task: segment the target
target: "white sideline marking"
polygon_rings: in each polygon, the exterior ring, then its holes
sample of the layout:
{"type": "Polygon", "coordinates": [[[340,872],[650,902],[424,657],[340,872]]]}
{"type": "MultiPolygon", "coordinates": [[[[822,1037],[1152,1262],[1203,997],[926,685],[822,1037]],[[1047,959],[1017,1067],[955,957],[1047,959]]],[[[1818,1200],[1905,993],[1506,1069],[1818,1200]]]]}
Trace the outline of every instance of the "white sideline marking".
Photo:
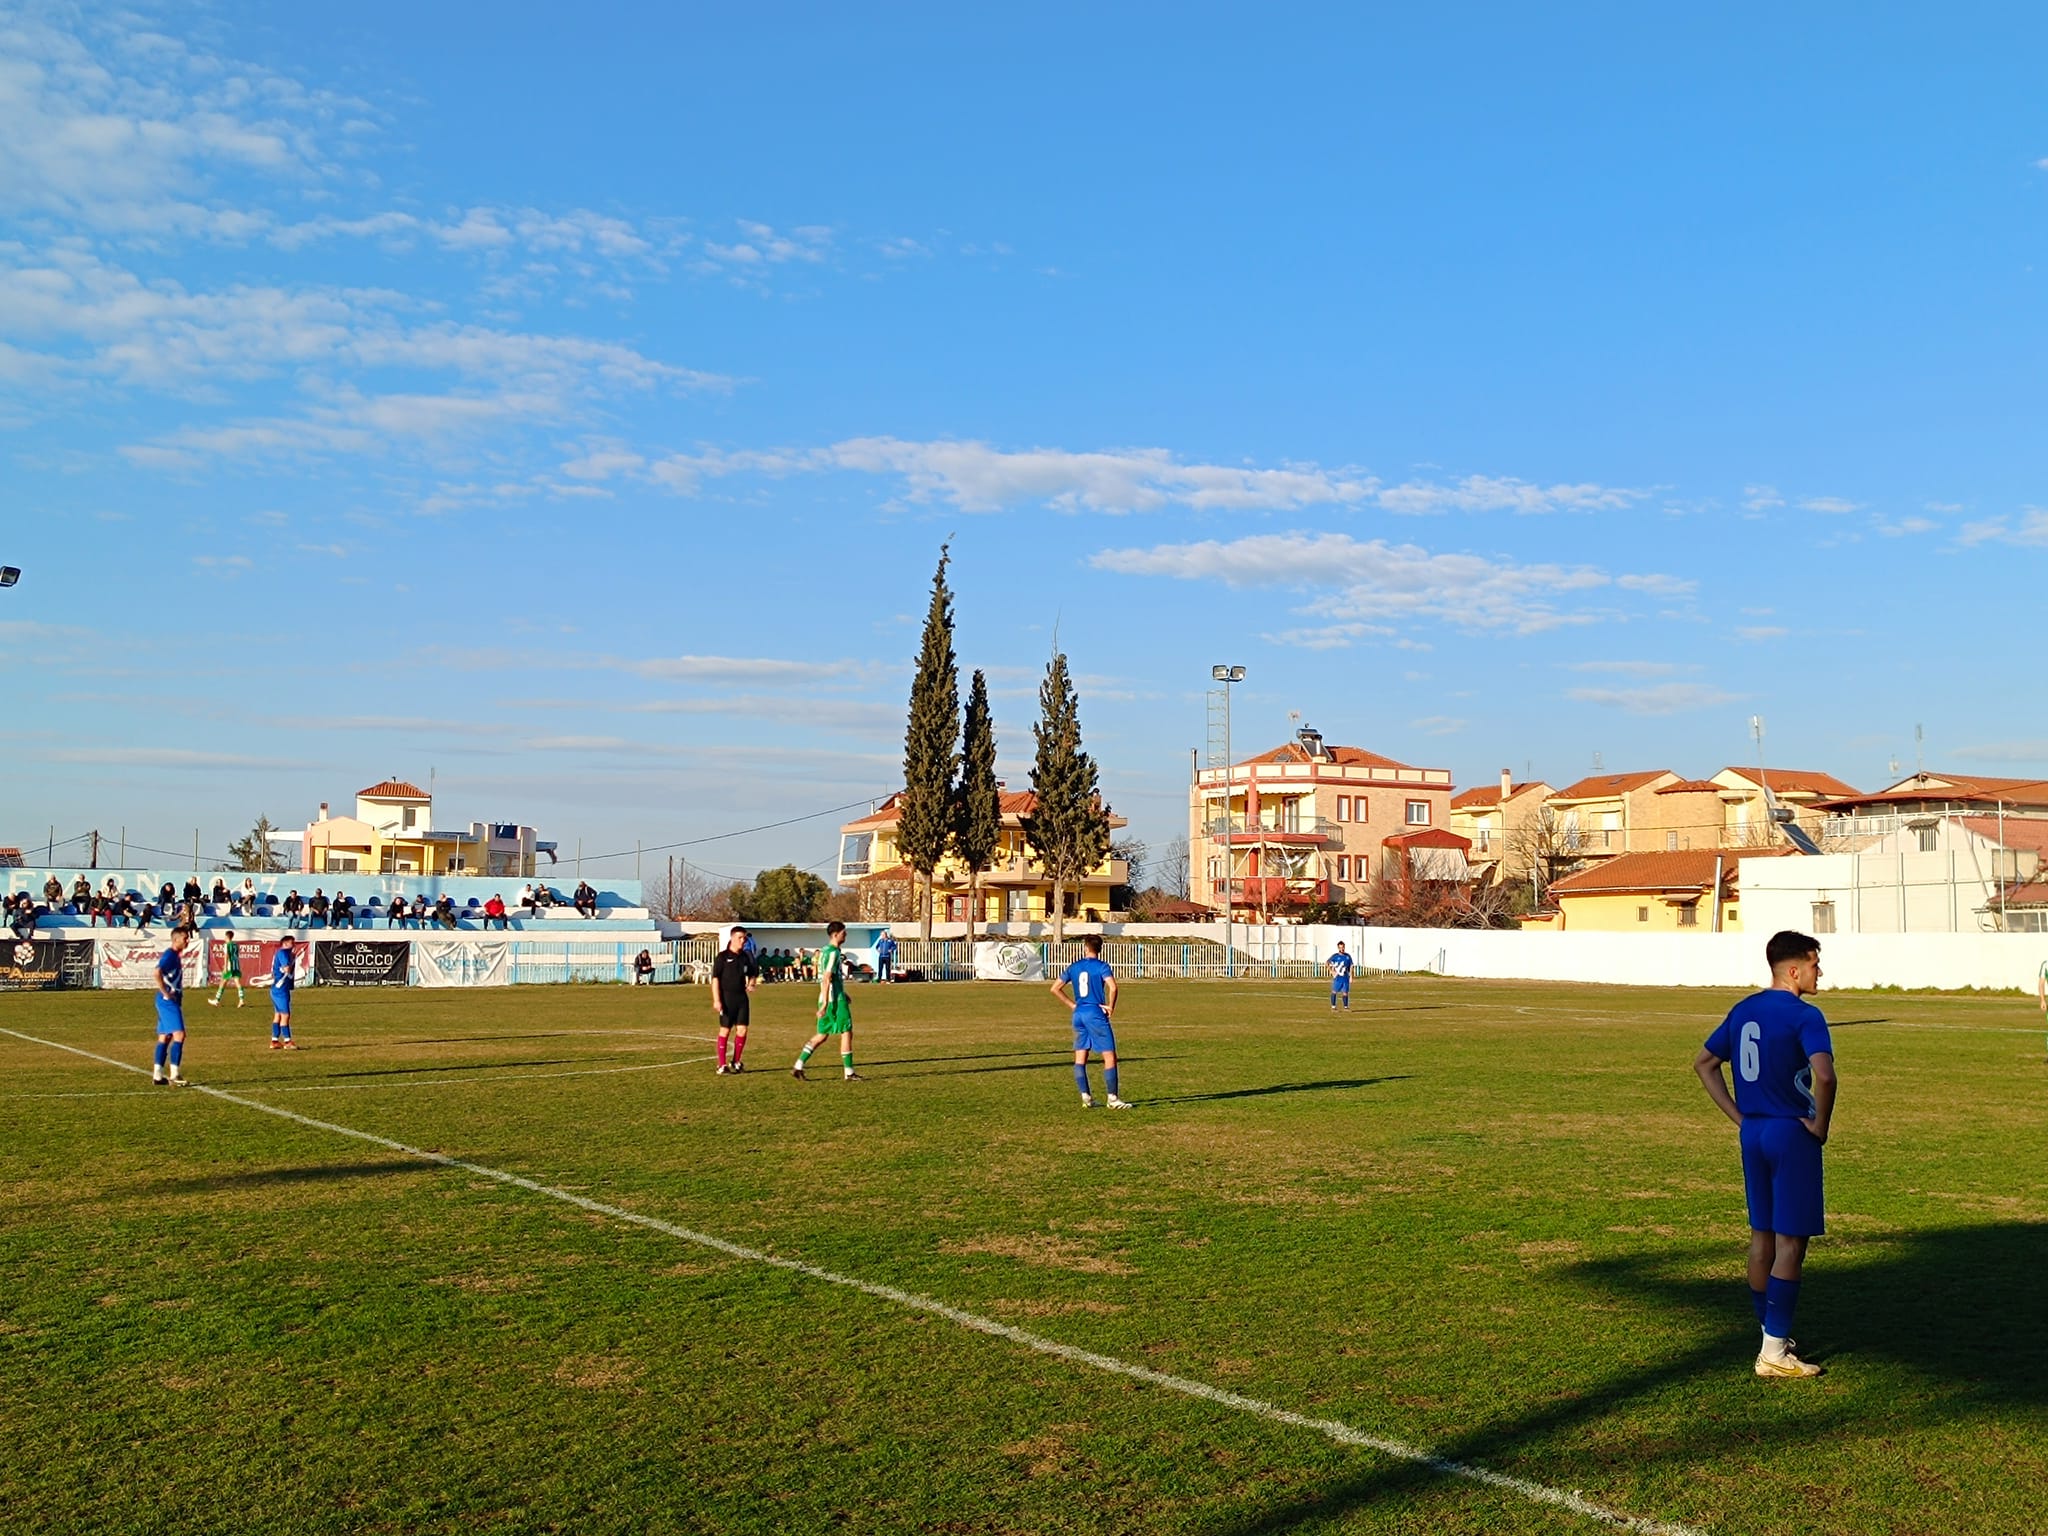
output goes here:
{"type": "MultiPolygon", "coordinates": [[[[1370,1450],[1459,1479],[1515,1494],[1529,1501],[1554,1506],[1616,1529],[1644,1536],[1707,1536],[1700,1528],[1633,1515],[1603,1506],[1569,1491],[1443,1457],[1399,1441],[1372,1435],[1337,1420],[1317,1418],[1188,1378],[1171,1375],[1053,1340],[921,1295],[758,1250],[510,1173],[305,1115],[198,1083],[186,1089],[309,1127],[362,1141],[434,1164],[476,1175],[737,1258],[872,1296],[1038,1352],[1291,1427],[1311,1430],[1338,1444],[1370,1450]]],[[[1,1034],[141,1074],[142,1066],[1,1027],[1,1034]]]]}

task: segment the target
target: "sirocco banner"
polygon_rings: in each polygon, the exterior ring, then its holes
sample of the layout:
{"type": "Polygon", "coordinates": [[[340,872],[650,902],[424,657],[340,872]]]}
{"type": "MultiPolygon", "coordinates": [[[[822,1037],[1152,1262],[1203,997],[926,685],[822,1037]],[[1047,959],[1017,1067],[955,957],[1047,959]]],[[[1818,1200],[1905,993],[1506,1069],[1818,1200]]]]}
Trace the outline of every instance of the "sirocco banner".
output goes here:
{"type": "MultiPolygon", "coordinates": [[[[275,956],[280,946],[276,938],[251,938],[239,939],[239,963],[245,983],[260,989],[268,987],[275,956]]],[[[207,982],[218,982],[223,978],[226,967],[226,939],[209,934],[207,946],[207,982]]],[[[310,978],[311,962],[308,951],[312,946],[301,941],[298,945],[295,967],[295,982],[304,983],[310,978]]]]}
{"type": "Polygon", "coordinates": [[[0,942],[0,991],[18,991],[89,987],[92,979],[93,945],[90,941],[70,943],[51,940],[0,942]]]}
{"type": "Polygon", "coordinates": [[[404,986],[408,984],[411,958],[411,941],[323,940],[314,944],[313,974],[318,984],[352,986],[404,986]]]}

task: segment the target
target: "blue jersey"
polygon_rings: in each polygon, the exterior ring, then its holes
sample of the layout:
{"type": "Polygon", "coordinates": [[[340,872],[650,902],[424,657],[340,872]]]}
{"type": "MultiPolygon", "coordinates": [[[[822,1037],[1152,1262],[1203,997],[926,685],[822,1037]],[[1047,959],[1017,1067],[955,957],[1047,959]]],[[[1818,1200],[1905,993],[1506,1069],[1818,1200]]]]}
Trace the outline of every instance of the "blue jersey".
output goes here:
{"type": "Polygon", "coordinates": [[[1831,1036],[1821,1010],[1786,990],[1773,989],[1756,993],[1737,1004],[1705,1043],[1705,1048],[1720,1059],[1734,1063],[1734,1096],[1738,1110],[1745,1116],[1803,1119],[1815,1116],[1810,1056],[1832,1052],[1831,1036]]]}
{"type": "Polygon", "coordinates": [[[293,989],[295,982],[294,956],[280,948],[274,955],[271,976],[271,987],[273,991],[289,992],[293,989]]]}
{"type": "MultiPolygon", "coordinates": [[[[174,948],[167,948],[161,955],[156,967],[157,974],[161,980],[168,983],[168,997],[173,1000],[182,1000],[184,965],[183,956],[174,948]]],[[[160,987],[159,996],[165,996],[164,990],[160,987]]]]}
{"type": "Polygon", "coordinates": [[[887,959],[893,958],[897,947],[892,935],[885,932],[876,942],[876,951],[878,958],[887,959]]]}
{"type": "Polygon", "coordinates": [[[1333,981],[1339,984],[1348,984],[1354,963],[1353,957],[1344,951],[1331,955],[1327,963],[1332,973],[1333,981]]]}
{"type": "Polygon", "coordinates": [[[1112,968],[1099,958],[1085,956],[1071,963],[1060,979],[1074,998],[1074,1011],[1077,1018],[1106,1016],[1108,985],[1114,974],[1112,968]]]}

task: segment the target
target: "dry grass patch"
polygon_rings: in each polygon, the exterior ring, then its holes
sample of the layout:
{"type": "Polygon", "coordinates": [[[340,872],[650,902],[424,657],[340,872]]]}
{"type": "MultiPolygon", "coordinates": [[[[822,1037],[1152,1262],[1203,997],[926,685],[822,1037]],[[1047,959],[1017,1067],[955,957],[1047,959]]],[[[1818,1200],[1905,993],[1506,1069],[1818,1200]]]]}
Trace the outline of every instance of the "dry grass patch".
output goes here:
{"type": "Polygon", "coordinates": [[[1049,1234],[986,1234],[972,1239],[943,1241],[940,1245],[940,1252],[957,1255],[987,1255],[1007,1258],[1035,1266],[1058,1268],[1086,1274],[1127,1275],[1137,1273],[1134,1267],[1119,1260],[1095,1254],[1074,1240],[1049,1234]]]}
{"type": "Polygon", "coordinates": [[[559,1385],[581,1390],[600,1391],[639,1390],[634,1386],[642,1370],[641,1363],[628,1356],[587,1354],[567,1357],[559,1363],[553,1373],[553,1380],[559,1385]]]}
{"type": "Polygon", "coordinates": [[[1092,1315],[1112,1315],[1126,1311],[1126,1305],[1090,1299],[1060,1300],[999,1298],[986,1303],[986,1309],[999,1316],[1044,1317],[1081,1314],[1092,1315]]]}

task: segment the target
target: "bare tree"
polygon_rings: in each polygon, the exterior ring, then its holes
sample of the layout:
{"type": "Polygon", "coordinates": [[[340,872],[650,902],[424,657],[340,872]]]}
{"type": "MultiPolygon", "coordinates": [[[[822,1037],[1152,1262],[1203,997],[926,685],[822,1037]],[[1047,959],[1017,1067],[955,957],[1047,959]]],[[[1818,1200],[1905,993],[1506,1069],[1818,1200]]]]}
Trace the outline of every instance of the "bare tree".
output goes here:
{"type": "Polygon", "coordinates": [[[744,883],[736,887],[729,880],[677,860],[672,870],[662,869],[643,883],[643,903],[655,914],[668,920],[731,921],[736,916],[731,895],[733,889],[750,890],[744,883]]]}
{"type": "Polygon", "coordinates": [[[1184,835],[1175,838],[1165,845],[1152,868],[1158,888],[1171,898],[1183,901],[1191,899],[1190,840],[1184,835]]]}
{"type": "Polygon", "coordinates": [[[1583,834],[1546,804],[1532,816],[1510,829],[1505,837],[1495,885],[1523,882],[1531,886],[1533,904],[1539,905],[1552,883],[1584,864],[1583,834]]]}

